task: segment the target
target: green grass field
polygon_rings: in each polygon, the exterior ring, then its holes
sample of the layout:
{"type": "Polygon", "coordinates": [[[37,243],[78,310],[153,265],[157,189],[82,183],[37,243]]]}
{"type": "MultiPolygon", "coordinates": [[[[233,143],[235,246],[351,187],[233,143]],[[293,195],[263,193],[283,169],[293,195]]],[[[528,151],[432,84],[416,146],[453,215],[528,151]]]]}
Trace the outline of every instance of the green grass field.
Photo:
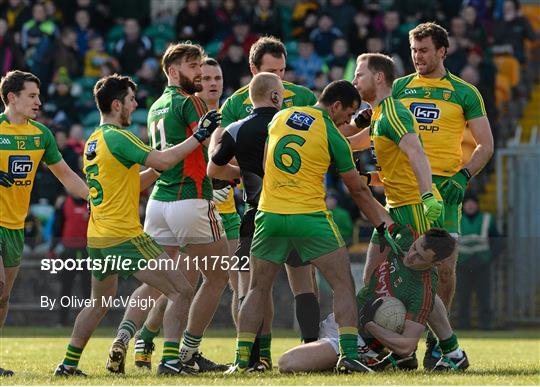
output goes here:
{"type": "MultiPolygon", "coordinates": [[[[55,367],[63,358],[69,335],[69,329],[25,329],[5,328],[0,347],[0,365],[16,371],[16,377],[1,379],[1,385],[174,385],[373,385],[540,385],[540,338],[538,330],[504,331],[479,333],[467,332],[458,332],[461,346],[467,351],[472,366],[465,373],[453,374],[438,374],[421,371],[411,372],[390,372],[366,375],[345,376],[326,373],[283,375],[275,371],[271,373],[243,375],[239,377],[226,377],[220,374],[206,374],[196,377],[159,378],[153,373],[143,373],[134,368],[131,347],[129,353],[125,376],[113,376],[103,368],[114,331],[110,329],[100,329],[85,350],[79,367],[88,374],[88,378],[59,379],[51,376],[55,367]]],[[[233,331],[211,330],[203,342],[202,350],[209,359],[221,362],[232,362],[234,355],[233,331]]],[[[276,331],[273,343],[273,357],[275,366],[281,354],[298,343],[295,333],[291,331],[276,331]]],[[[426,346],[420,342],[418,353],[420,362],[426,346]]],[[[154,360],[158,361],[162,343],[160,339],[156,344],[158,351],[154,360]]]]}

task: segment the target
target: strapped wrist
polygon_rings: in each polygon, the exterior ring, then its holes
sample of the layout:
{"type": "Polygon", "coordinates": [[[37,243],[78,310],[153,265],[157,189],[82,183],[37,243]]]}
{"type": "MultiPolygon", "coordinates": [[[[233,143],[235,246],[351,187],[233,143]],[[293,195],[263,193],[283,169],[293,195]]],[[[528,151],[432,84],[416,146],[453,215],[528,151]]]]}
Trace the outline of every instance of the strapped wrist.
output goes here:
{"type": "Polygon", "coordinates": [[[429,191],[422,193],[421,196],[422,201],[425,201],[433,197],[434,197],[433,193],[429,191]]]}

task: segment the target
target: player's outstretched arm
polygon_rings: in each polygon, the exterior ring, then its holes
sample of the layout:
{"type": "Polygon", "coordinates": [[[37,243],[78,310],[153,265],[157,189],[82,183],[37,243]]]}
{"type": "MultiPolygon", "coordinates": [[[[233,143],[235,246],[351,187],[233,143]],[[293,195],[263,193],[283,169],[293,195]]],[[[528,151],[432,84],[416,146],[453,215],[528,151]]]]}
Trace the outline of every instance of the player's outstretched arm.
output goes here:
{"type": "Polygon", "coordinates": [[[149,168],[145,170],[140,172],[139,177],[140,175],[140,191],[142,192],[157,180],[161,173],[152,168],[149,168]]]}
{"type": "Polygon", "coordinates": [[[385,209],[384,214],[379,208],[382,207],[374,198],[369,188],[360,177],[356,169],[354,169],[340,174],[352,197],[356,204],[362,211],[374,226],[378,226],[384,222],[388,225],[394,223],[385,209]]]}
{"type": "Polygon", "coordinates": [[[69,192],[78,196],[86,200],[88,199],[89,191],[87,185],[67,164],[62,158],[60,161],[54,164],[47,166],[51,171],[59,180],[69,192]]]}
{"type": "Polygon", "coordinates": [[[494,144],[493,137],[489,122],[486,116],[475,118],[468,121],[468,125],[471,130],[472,135],[477,145],[471,156],[470,161],[463,167],[468,169],[472,176],[478,174],[490,160],[494,151],[494,144]]]}
{"type": "MultiPolygon", "coordinates": [[[[232,180],[240,178],[240,170],[239,166],[231,164],[231,162],[234,158],[236,154],[236,143],[234,139],[228,131],[218,128],[216,132],[222,130],[218,135],[220,136],[212,150],[211,154],[211,158],[207,166],[207,173],[209,177],[225,180],[232,180]]],[[[217,134],[214,132],[212,142],[217,134]]]]}
{"type": "Polygon", "coordinates": [[[232,180],[240,178],[241,176],[239,167],[228,163],[223,165],[219,165],[214,162],[210,160],[207,167],[207,172],[208,176],[212,178],[216,178],[222,180],[232,180]]]}
{"type": "Polygon", "coordinates": [[[364,328],[386,347],[390,349],[398,355],[404,357],[410,355],[415,349],[425,329],[426,326],[410,320],[405,320],[404,331],[400,334],[382,327],[372,321],[365,324],[364,328]]]}
{"type": "Polygon", "coordinates": [[[181,143],[162,151],[154,150],[151,151],[146,159],[145,166],[153,168],[161,171],[169,169],[184,159],[197,148],[202,144],[193,135],[181,143]]]}
{"type": "Polygon", "coordinates": [[[152,150],[149,154],[144,165],[160,171],[168,169],[175,165],[185,158],[211,136],[214,131],[220,126],[221,116],[216,110],[211,110],[206,113],[199,121],[197,129],[192,136],[185,140],[181,143],[162,151],[152,150]]]}
{"type": "Polygon", "coordinates": [[[370,147],[369,127],[367,127],[352,136],[346,138],[349,140],[351,147],[353,151],[361,151],[366,149],[370,147]]]}

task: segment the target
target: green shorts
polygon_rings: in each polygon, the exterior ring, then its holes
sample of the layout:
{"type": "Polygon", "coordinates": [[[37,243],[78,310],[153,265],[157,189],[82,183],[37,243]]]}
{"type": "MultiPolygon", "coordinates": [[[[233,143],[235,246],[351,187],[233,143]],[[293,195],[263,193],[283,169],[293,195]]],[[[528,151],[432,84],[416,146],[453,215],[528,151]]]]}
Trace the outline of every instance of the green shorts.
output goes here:
{"type": "MultiPolygon", "coordinates": [[[[462,212],[462,203],[456,204],[447,204],[445,201],[444,206],[444,221],[442,227],[448,231],[451,234],[456,237],[461,233],[461,228],[460,228],[462,212]]],[[[443,176],[432,176],[432,180],[436,185],[440,192],[440,185],[450,177],[443,176]]],[[[444,201],[445,199],[441,192],[441,196],[443,196],[444,201]]]]}
{"type": "Polygon", "coordinates": [[[333,219],[330,211],[324,211],[301,214],[277,214],[268,212],[258,211],[255,217],[255,231],[250,254],[261,259],[271,261],[278,264],[284,264],[291,250],[296,249],[303,263],[311,261],[345,246],[345,244],[333,219]]]}
{"type": "Polygon", "coordinates": [[[0,257],[2,257],[4,267],[16,267],[20,265],[22,255],[24,246],[24,229],[10,229],[0,226],[0,257]]]}
{"type": "Polygon", "coordinates": [[[227,239],[230,240],[239,239],[239,231],[241,219],[237,212],[232,213],[223,213],[225,214],[220,213],[222,220],[223,225],[225,230],[227,239]]]}
{"type": "Polygon", "coordinates": [[[96,248],[88,247],[87,250],[92,261],[92,274],[97,280],[102,281],[108,276],[118,274],[121,278],[126,279],[141,269],[147,267],[145,262],[159,257],[164,251],[148,234],[145,233],[117,245],[104,248],[96,248]]]}
{"type": "MultiPolygon", "coordinates": [[[[423,203],[408,205],[388,209],[390,217],[397,223],[404,225],[411,225],[420,234],[424,234],[430,227],[442,227],[444,216],[444,211],[436,221],[430,224],[429,220],[425,217],[424,213],[423,203]]],[[[370,241],[375,244],[379,244],[379,236],[376,230],[374,230],[370,241]]]]}

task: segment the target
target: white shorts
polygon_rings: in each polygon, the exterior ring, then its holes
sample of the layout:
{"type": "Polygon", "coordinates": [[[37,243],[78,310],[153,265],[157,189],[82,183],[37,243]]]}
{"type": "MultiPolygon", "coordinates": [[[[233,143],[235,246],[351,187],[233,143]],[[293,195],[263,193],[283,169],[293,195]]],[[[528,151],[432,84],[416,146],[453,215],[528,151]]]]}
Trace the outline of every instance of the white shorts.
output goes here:
{"type": "Polygon", "coordinates": [[[166,246],[176,246],[183,247],[189,244],[205,244],[217,241],[225,237],[224,229],[221,218],[213,202],[205,199],[190,199],[168,202],[161,201],[150,199],[147,204],[144,228],[145,232],[151,236],[158,244],[166,246]]]}
{"type": "MultiPolygon", "coordinates": [[[[335,320],[333,312],[327,316],[327,318],[320,323],[319,340],[329,343],[332,347],[338,356],[340,354],[339,347],[339,340],[338,325],[335,320]]],[[[366,345],[364,341],[360,335],[358,335],[358,342],[357,344],[359,349],[365,347],[366,345]]],[[[373,352],[373,354],[377,354],[373,352]]]]}

